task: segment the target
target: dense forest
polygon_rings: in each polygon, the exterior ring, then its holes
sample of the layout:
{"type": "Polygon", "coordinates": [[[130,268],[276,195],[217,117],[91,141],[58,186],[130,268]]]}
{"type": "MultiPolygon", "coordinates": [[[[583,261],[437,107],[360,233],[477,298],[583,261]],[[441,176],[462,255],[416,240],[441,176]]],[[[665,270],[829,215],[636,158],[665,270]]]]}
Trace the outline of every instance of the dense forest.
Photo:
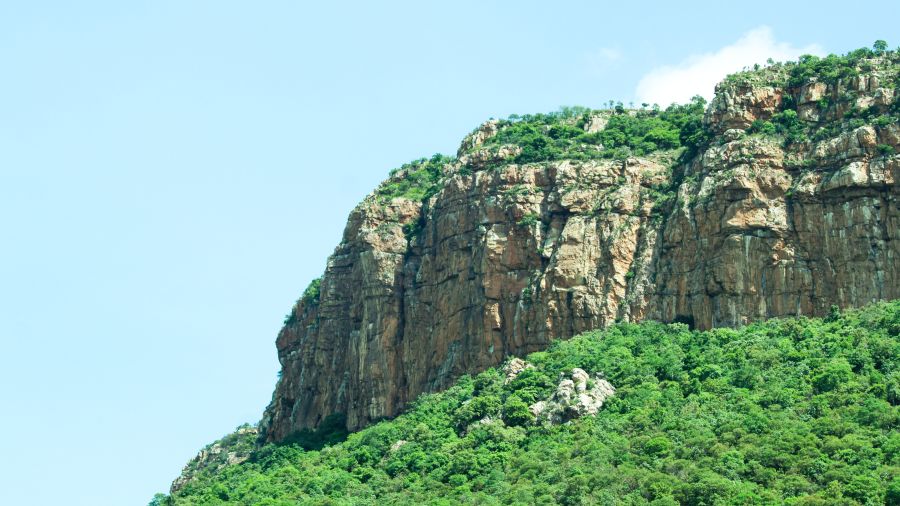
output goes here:
{"type": "Polygon", "coordinates": [[[240,464],[194,470],[192,479],[173,496],[157,495],[151,504],[355,505],[370,504],[652,504],[656,505],[769,504],[817,505],[834,504],[900,504],[900,362],[900,301],[832,314],[824,319],[776,319],[738,329],[690,330],[686,325],[649,322],[618,325],[555,343],[550,349],[525,357],[531,366],[508,382],[500,367],[462,378],[446,392],[422,396],[402,415],[348,436],[338,429],[301,434],[290,443],[255,448],[253,432],[239,432],[219,443],[250,458],[240,464]],[[561,377],[576,367],[609,380],[617,390],[596,416],[582,416],[558,425],[535,419],[527,406],[552,394],[561,377]]]}

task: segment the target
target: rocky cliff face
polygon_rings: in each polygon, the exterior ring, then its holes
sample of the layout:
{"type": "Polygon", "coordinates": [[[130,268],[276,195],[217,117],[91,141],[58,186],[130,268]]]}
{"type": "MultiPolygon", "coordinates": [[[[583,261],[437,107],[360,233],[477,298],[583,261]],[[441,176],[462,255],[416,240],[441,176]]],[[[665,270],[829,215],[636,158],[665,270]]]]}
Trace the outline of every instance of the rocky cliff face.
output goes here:
{"type": "MultiPolygon", "coordinates": [[[[343,239],[328,262],[317,299],[299,303],[276,341],[283,372],[260,426],[266,441],[278,441],[300,429],[316,427],[328,414],[343,414],[350,429],[396,414],[419,394],[443,388],[459,376],[500,363],[505,357],[539,350],[552,341],[622,320],[652,319],[687,322],[700,328],[737,325],[773,316],[825,314],[831,305],[851,306],[900,297],[900,208],[898,202],[900,128],[895,120],[895,66],[879,65],[877,59],[854,76],[829,82],[814,79],[789,84],[772,68],[721,83],[703,121],[709,138],[694,155],[676,161],[672,152],[641,157],[513,163],[521,148],[478,149],[502,128],[497,122],[488,122],[464,140],[457,159],[445,164],[437,192],[424,200],[370,195],[351,213],[343,239]],[[771,119],[786,127],[780,135],[765,127],[771,119]]],[[[607,116],[595,113],[582,126],[587,133],[604,129],[607,116]]],[[[410,176],[402,170],[384,184],[410,176]]]]}

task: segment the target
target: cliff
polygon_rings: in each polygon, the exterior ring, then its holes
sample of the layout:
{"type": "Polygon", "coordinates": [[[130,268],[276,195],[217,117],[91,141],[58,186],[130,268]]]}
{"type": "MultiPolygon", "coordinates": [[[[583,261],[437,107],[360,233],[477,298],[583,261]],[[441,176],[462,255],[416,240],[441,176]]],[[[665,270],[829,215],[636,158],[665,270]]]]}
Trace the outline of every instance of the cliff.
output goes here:
{"type": "Polygon", "coordinates": [[[548,343],[620,321],[679,321],[703,329],[789,315],[824,315],[832,305],[847,307],[900,297],[900,212],[897,181],[900,176],[900,109],[895,95],[900,57],[894,52],[858,51],[844,57],[808,59],[733,75],[721,83],[699,122],[698,101],[679,109],[576,111],[487,122],[464,139],[456,158],[436,157],[404,166],[352,211],[340,244],[328,261],[323,278],[294,307],[276,341],[282,373],[259,428],[264,441],[280,441],[301,430],[317,427],[329,415],[342,415],[349,430],[398,413],[419,394],[448,387],[457,377],[501,363],[505,357],[543,349],[548,343]]]}

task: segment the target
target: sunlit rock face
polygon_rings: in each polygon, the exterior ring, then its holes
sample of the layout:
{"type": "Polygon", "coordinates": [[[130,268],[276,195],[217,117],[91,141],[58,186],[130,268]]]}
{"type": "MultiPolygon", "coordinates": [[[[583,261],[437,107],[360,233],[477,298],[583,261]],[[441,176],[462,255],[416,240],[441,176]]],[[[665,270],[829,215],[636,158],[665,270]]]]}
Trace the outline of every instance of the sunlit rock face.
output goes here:
{"type": "Polygon", "coordinates": [[[829,108],[819,106],[822,97],[854,97],[853,104],[869,104],[886,111],[894,90],[879,87],[877,77],[864,75],[839,85],[811,84],[795,90],[765,89],[763,93],[744,93],[743,101],[720,98],[731,93],[721,87],[706,116],[712,131],[722,133],[709,148],[686,167],[678,204],[667,220],[655,269],[654,302],[648,316],[665,321],[680,319],[694,322],[698,327],[732,326],[770,317],[801,314],[822,316],[831,305],[855,306],[900,296],[900,244],[896,241],[900,227],[897,180],[900,175],[900,160],[897,155],[886,155],[884,145],[896,150],[900,131],[896,122],[882,126],[865,125],[854,128],[845,120],[834,136],[793,145],[786,151],[778,137],[754,136],[720,126],[717,121],[727,121],[729,126],[771,118],[780,96],[791,95],[802,114],[813,105],[819,108],[811,121],[827,124],[838,120],[850,106],[839,98],[832,98],[829,108]],[[728,115],[721,112],[720,102],[727,102],[728,115]]]}
{"type": "MultiPolygon", "coordinates": [[[[550,342],[619,321],[649,319],[686,322],[700,329],[737,325],[774,316],[825,314],[831,305],[856,306],[883,299],[900,298],[900,213],[897,180],[900,175],[900,159],[884,146],[900,151],[898,124],[852,126],[843,117],[853,108],[891,109],[895,94],[877,70],[837,84],[812,83],[799,87],[723,82],[704,119],[713,139],[693,157],[678,164],[659,158],[551,162],[532,164],[497,163],[518,153],[513,146],[490,155],[476,149],[499,130],[493,121],[464,139],[460,160],[445,167],[449,175],[437,193],[423,202],[400,198],[384,201],[372,194],[351,213],[342,240],[327,264],[318,301],[299,304],[276,341],[283,372],[260,426],[265,441],[278,441],[298,430],[315,427],[331,414],[343,414],[350,430],[396,414],[417,395],[446,387],[457,377],[501,363],[505,357],[542,349],[550,342]],[[779,137],[749,134],[745,129],[778,113],[786,97],[796,106],[799,119],[809,125],[836,124],[833,135],[787,146],[779,137]]],[[[586,131],[602,130],[606,121],[594,118],[584,126],[586,131]]]]}

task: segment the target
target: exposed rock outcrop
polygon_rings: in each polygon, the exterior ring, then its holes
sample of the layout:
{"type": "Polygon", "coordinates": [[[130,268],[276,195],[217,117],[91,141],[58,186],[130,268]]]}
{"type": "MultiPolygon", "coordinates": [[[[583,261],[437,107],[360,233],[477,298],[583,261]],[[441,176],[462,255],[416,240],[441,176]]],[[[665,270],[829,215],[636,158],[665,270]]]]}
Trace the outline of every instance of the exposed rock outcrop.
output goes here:
{"type": "Polygon", "coordinates": [[[171,484],[170,493],[174,494],[196,479],[196,477],[202,473],[214,474],[226,467],[238,464],[247,460],[255,447],[258,431],[256,427],[248,426],[241,426],[234,432],[202,449],[198,454],[185,465],[181,473],[171,484]]]}
{"type": "Polygon", "coordinates": [[[556,390],[549,399],[539,401],[528,407],[538,423],[560,424],[580,417],[595,415],[607,399],[615,394],[615,388],[606,379],[598,375],[592,378],[583,370],[579,368],[574,368],[568,378],[563,377],[556,390]]]}
{"type": "Polygon", "coordinates": [[[533,368],[533,365],[527,363],[520,358],[514,357],[502,366],[502,370],[505,376],[504,380],[504,384],[507,384],[511,382],[523,371],[530,368],[533,368]]]}
{"type": "MultiPolygon", "coordinates": [[[[514,164],[515,146],[504,150],[500,167],[484,168],[491,154],[477,155],[479,146],[499,130],[491,121],[465,139],[459,153],[471,159],[448,165],[440,191],[423,202],[398,197],[385,203],[372,194],[351,213],[343,239],[328,262],[317,301],[300,304],[276,341],[283,372],[260,426],[267,441],[280,440],[299,429],[317,426],[328,414],[343,413],[351,430],[396,414],[417,395],[446,387],[456,378],[546,346],[549,342],[621,320],[653,319],[686,322],[702,329],[785,315],[824,315],[832,304],[856,307],[876,300],[900,298],[900,191],[897,184],[900,173],[900,132],[896,123],[850,126],[844,116],[852,107],[881,111],[893,106],[894,92],[875,71],[835,84],[813,83],[794,88],[768,83],[722,83],[704,121],[714,138],[691,159],[673,169],[667,160],[644,158],[514,164]],[[787,98],[797,106],[800,122],[841,125],[832,135],[786,146],[779,138],[745,132],[755,121],[770,120],[787,98]]],[[[603,128],[592,120],[585,129],[603,128]]]]}

